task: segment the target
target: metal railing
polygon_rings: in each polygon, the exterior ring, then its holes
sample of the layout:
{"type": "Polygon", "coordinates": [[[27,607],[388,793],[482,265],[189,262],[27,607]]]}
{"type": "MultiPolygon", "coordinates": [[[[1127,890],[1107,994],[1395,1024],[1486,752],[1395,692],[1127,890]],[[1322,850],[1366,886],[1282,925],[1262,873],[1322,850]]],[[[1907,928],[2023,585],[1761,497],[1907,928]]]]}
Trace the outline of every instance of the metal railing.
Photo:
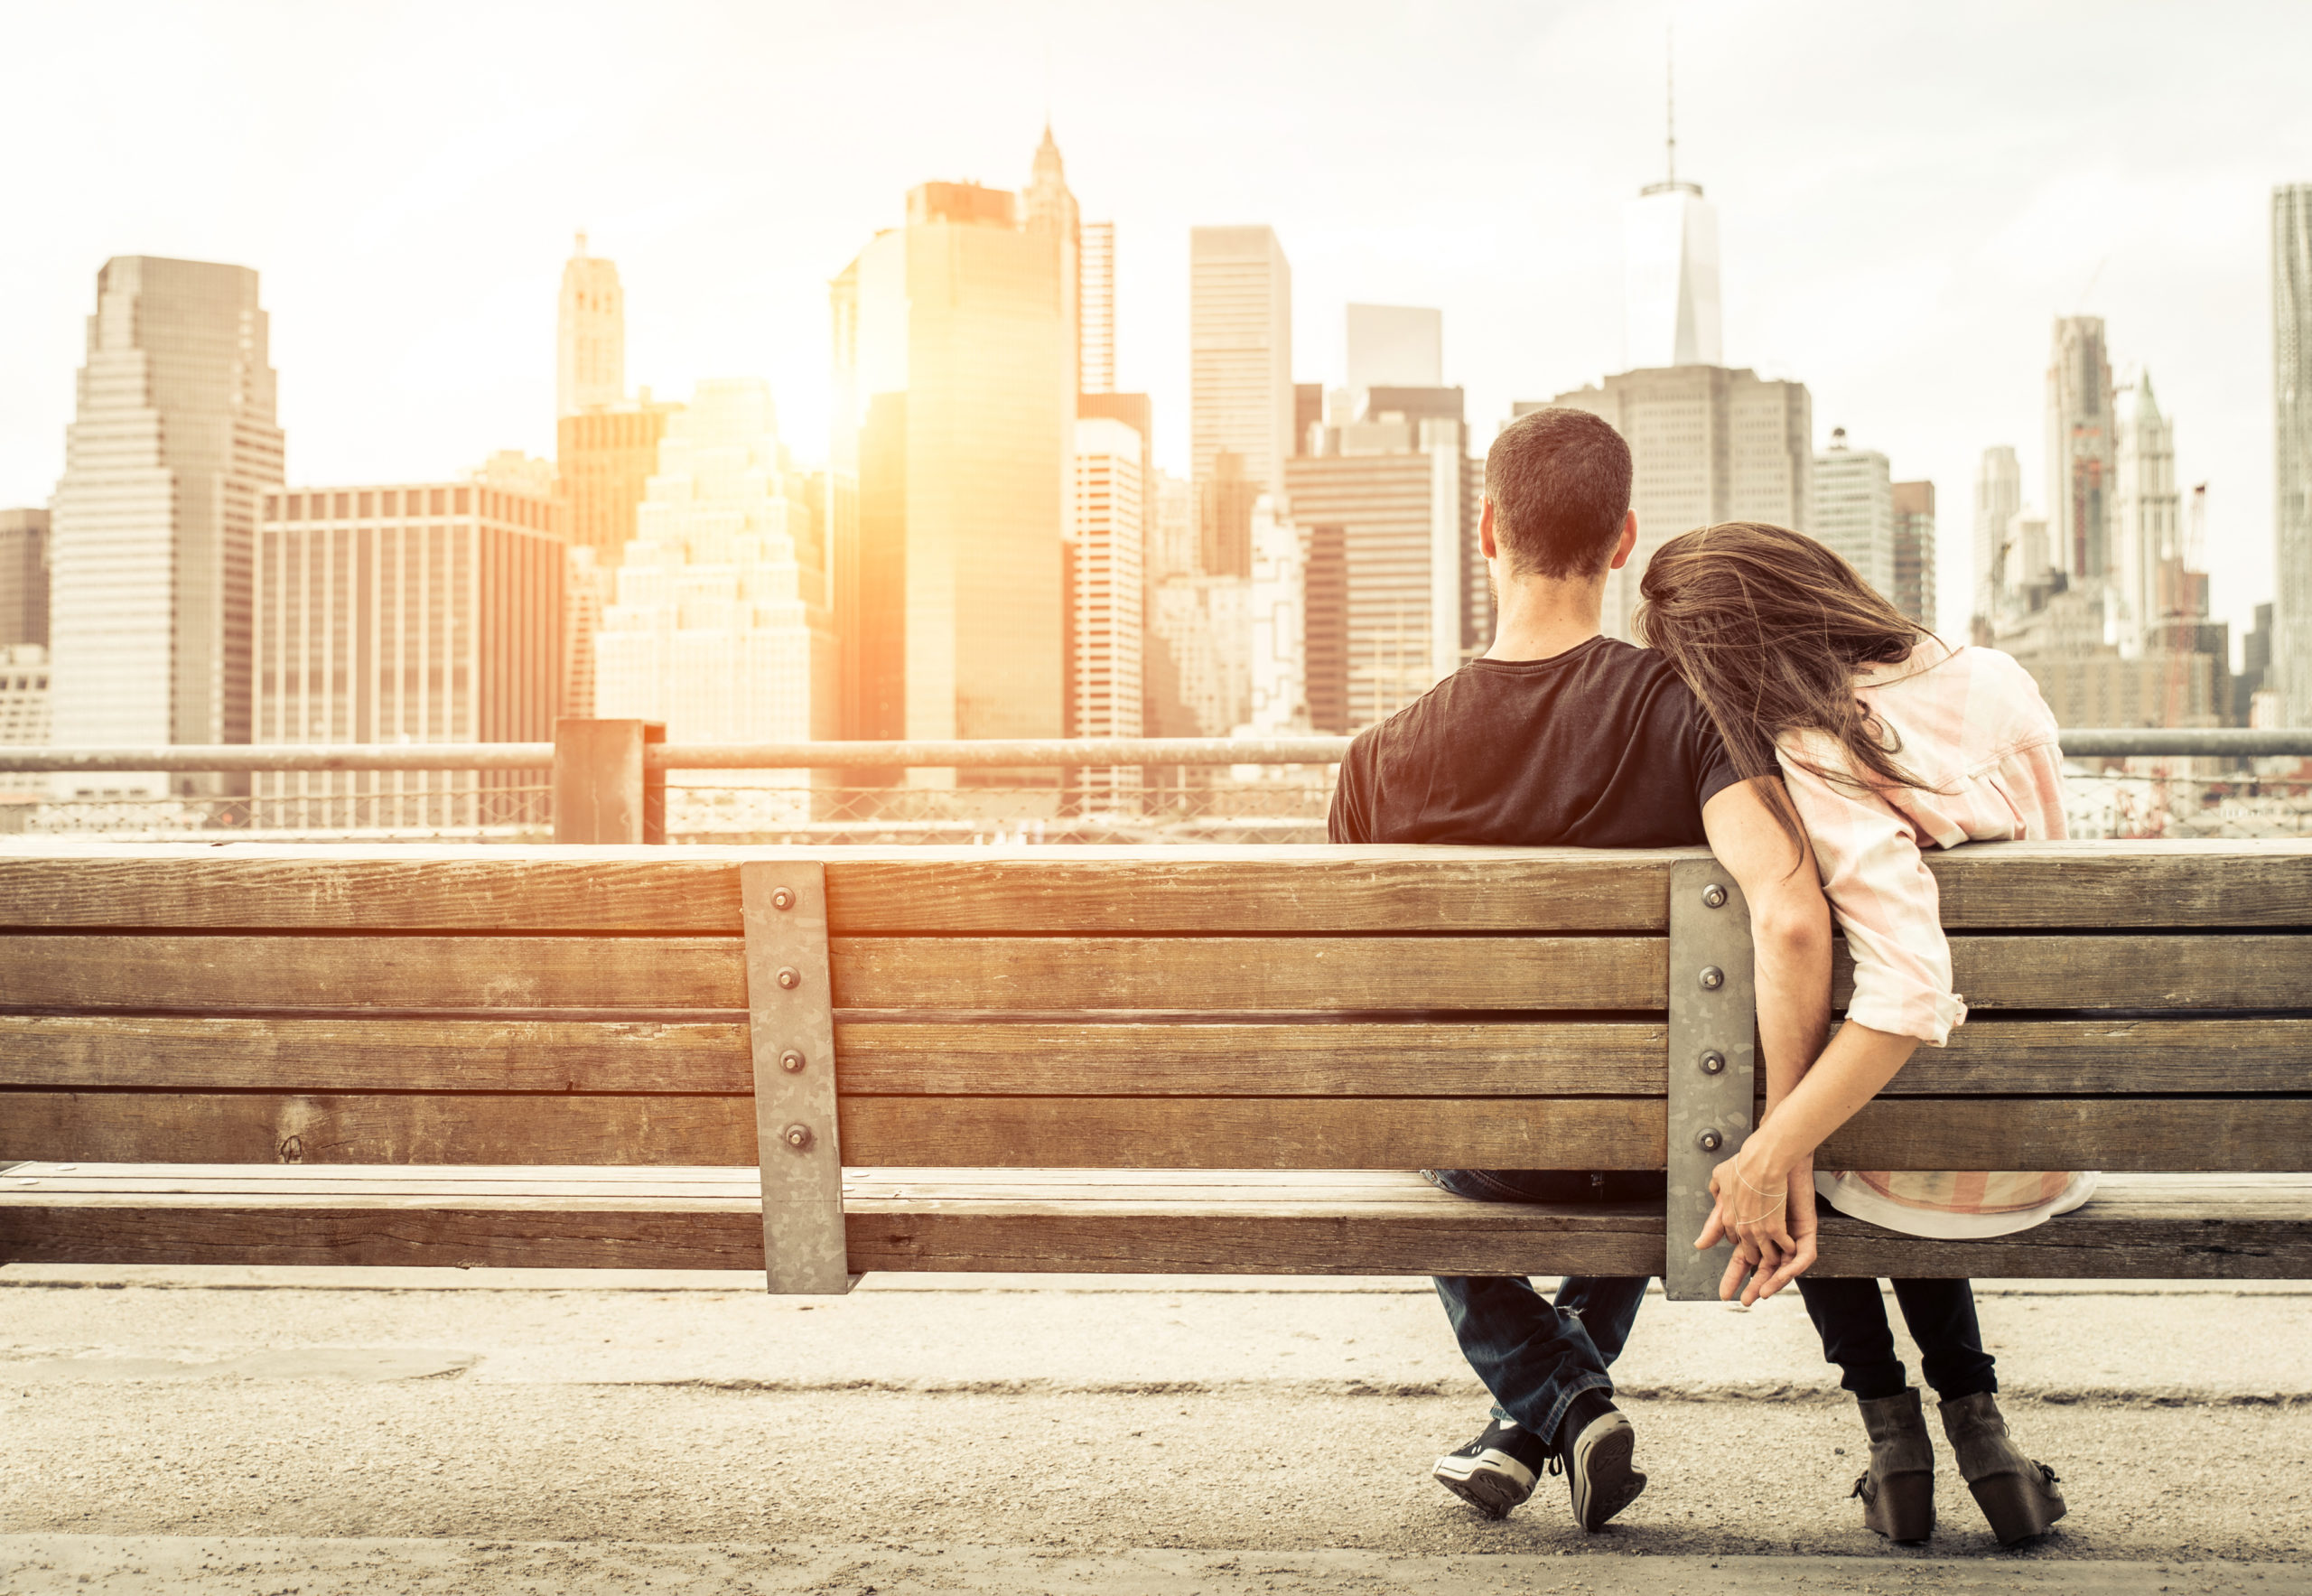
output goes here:
{"type": "MultiPolygon", "coordinates": [[[[0,830],[146,837],[235,835],[275,839],[640,842],[1319,841],[1345,737],[823,742],[749,745],[665,743],[649,723],[571,721],[553,743],[184,745],[101,749],[0,747],[0,830]],[[104,776],[165,777],[162,781],[109,783],[104,776]]],[[[2077,835],[2305,835],[2312,832],[2312,778],[2279,761],[2312,759],[2312,729],[2074,729],[2062,739],[2074,770],[2077,835]]]]}

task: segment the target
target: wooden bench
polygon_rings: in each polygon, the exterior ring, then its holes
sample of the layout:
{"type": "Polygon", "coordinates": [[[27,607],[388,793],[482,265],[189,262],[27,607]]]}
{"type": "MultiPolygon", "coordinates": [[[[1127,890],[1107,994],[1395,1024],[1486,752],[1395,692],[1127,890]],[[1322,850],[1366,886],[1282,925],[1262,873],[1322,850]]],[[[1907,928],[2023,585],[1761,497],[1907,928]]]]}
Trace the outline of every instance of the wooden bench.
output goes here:
{"type": "MultiPolygon", "coordinates": [[[[768,1269],[774,1290],[837,1291],[862,1271],[1662,1274],[1678,1296],[1711,1294],[1720,1265],[1692,1253],[1708,1170],[1748,1126],[1753,1088],[1747,922],[1738,892],[1706,854],[1436,848],[713,849],[21,845],[0,853],[0,1261],[768,1269]],[[1468,1202],[1424,1184],[1422,1167],[1668,1170],[1670,1201],[1565,1208],[1468,1202]]],[[[2312,843],[2123,844],[1972,846],[1933,860],[1971,1020],[1944,1051],[1922,1053],[1825,1151],[1856,1168],[2097,1168],[2109,1172],[2086,1209],[2018,1237],[1928,1242],[1828,1217],[1819,1270],[1839,1275],[2312,1277],[2312,843]]]]}

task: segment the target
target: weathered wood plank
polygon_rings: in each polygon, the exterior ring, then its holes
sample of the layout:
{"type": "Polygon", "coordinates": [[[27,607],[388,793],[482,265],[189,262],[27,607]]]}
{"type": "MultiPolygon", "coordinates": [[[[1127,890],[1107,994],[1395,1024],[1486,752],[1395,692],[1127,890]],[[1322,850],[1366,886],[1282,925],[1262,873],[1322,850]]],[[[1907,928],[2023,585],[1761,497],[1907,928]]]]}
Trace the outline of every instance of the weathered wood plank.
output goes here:
{"type": "MultiPolygon", "coordinates": [[[[1645,1022],[1469,1022],[990,1024],[951,1022],[838,1024],[838,1088],[846,1095],[1246,1096],[1493,1097],[1557,1094],[1658,1095],[1664,1090],[1663,1028],[1645,1022]]],[[[752,1093],[746,1025],[737,1021],[696,1022],[246,1017],[207,1019],[85,1014],[0,1017],[0,1087],[295,1091],[752,1093]]]]}
{"type": "MultiPolygon", "coordinates": [[[[886,1198],[847,1181],[847,1237],[853,1268],[940,1271],[1381,1274],[1655,1273],[1663,1262],[1658,1208],[1634,1203],[1576,1209],[1465,1201],[1430,1189],[1410,1175],[1366,1177],[1370,1195],[1338,1199],[1315,1194],[1338,1172],[1317,1172],[1275,1187],[1273,1197],[1211,1202],[1051,1200],[1028,1187],[1008,1193],[991,1171],[944,1186],[939,1171],[906,1171],[908,1197],[886,1198]]],[[[728,1171],[731,1197],[703,1199],[639,1182],[617,1200],[493,1195],[493,1183],[431,1171],[404,1171],[398,1195],[313,1196],[302,1190],[308,1171],[257,1170],[250,1190],[209,1196],[155,1190],[25,1197],[0,1188],[0,1261],[61,1263],[761,1268],[760,1220],[746,1171],[728,1171]]],[[[2112,1176],[2084,1209],[2015,1237],[1965,1242],[1925,1241],[1826,1215],[1820,1274],[2056,1278],[2312,1279],[2312,1181],[2112,1176]]]]}
{"type": "Polygon", "coordinates": [[[1667,1004],[1667,940],[1661,938],[1304,938],[1259,937],[1061,938],[1011,937],[843,938],[834,946],[835,1000],[844,1008],[1045,1011],[1148,1011],[1660,1010],[1667,1004]]]}
{"type": "Polygon", "coordinates": [[[846,1156],[863,1163],[1014,1168],[1331,1169],[1415,1170],[1432,1167],[1659,1169],[1663,1161],[1663,1113],[1659,1100],[1637,1098],[1521,1099],[853,1097],[841,1105],[846,1156]]]}
{"type": "MultiPolygon", "coordinates": [[[[1241,933],[1248,925],[1280,933],[1661,931],[1666,924],[1668,864],[1680,852],[1228,845],[1211,847],[786,850],[827,861],[834,930],[852,935],[992,932],[1121,934],[1241,933]]],[[[0,928],[86,927],[737,933],[739,849],[682,849],[60,844],[38,841],[0,847],[0,928]]],[[[1979,845],[1930,855],[1949,929],[2298,928],[2312,920],[2312,841],[2104,842],[1979,845]]]]}
{"type": "MultiPolygon", "coordinates": [[[[848,1096],[1497,1097],[1567,1095],[1658,1096],[1664,1090],[1664,1028],[1650,1022],[1040,1022],[1000,1024],[945,1021],[838,1024],[838,1089],[848,1096]]],[[[748,1094],[752,1083],[744,1024],[732,1022],[329,1019],[300,1017],[158,1018],[87,1014],[0,1017],[0,1087],[362,1092],[646,1092],[748,1094]]],[[[1888,1097],[2271,1094],[2312,1092],[2312,1019],[2010,1021],[1987,1017],[1958,1029],[1946,1050],[1920,1050],[1885,1090],[1888,1097]]]]}
{"type": "Polygon", "coordinates": [[[1043,1023],[899,1022],[838,1025],[839,1085],[846,1095],[1188,1096],[1492,1097],[1563,1095],[1660,1096],[1664,1090],[1665,1028],[1654,1022],[1350,1022],[1336,1023],[1043,1023]]]}
{"type": "Polygon", "coordinates": [[[0,940],[0,1008],[181,1010],[198,1012],[465,1008],[544,1010],[695,1009],[744,1011],[747,1005],[741,942],[737,938],[638,937],[17,935],[0,940]]]}
{"type": "Polygon", "coordinates": [[[1230,933],[1252,925],[1278,933],[1566,931],[1661,931],[1666,923],[1667,864],[1678,853],[1299,845],[1181,847],[726,849],[131,845],[11,844],[0,849],[0,927],[738,933],[738,860],[783,854],[826,861],[833,928],[838,934],[1007,932],[1133,934],[1230,933]]]}
{"type": "Polygon", "coordinates": [[[2312,1097],[2212,1098],[2181,1097],[2047,1099],[1881,1097],[1868,1104],[1823,1145],[1816,1164],[1823,1168],[1919,1170],[2065,1170],[2298,1172],[2312,1165],[2312,1097]]]}
{"type": "Polygon", "coordinates": [[[1953,1032],[1947,1048],[1919,1050],[1881,1094],[1893,1097],[1983,1094],[2060,1096],[2098,1094],[2312,1093],[2312,1020],[2292,1018],[2013,1020],[1974,1018],[1953,1032]]]}
{"type": "Polygon", "coordinates": [[[751,1097],[407,1095],[393,1096],[16,1091],[0,1095],[0,1156],[111,1162],[387,1163],[423,1164],[753,1163],[757,1155],[751,1097]]]}
{"type": "Polygon", "coordinates": [[[2312,841],[2276,839],[2207,841],[2115,841],[1981,844],[1929,853],[1926,860],[1938,882],[1942,917],[1946,929],[2268,928],[2299,928],[2312,922],[2312,841]]]}
{"type": "Polygon", "coordinates": [[[256,1017],[200,1019],[98,1013],[56,1016],[0,1015],[0,1087],[209,1091],[378,1092],[711,1093],[751,1095],[754,1081],[744,1021],[698,1022],[256,1017]]]}
{"type": "MultiPolygon", "coordinates": [[[[1659,1168],[1663,1153],[1661,1106],[1651,1099],[1074,1098],[852,1098],[842,1102],[837,1128],[847,1158],[861,1165],[1218,1169],[1488,1167],[1659,1168]]],[[[30,1156],[50,1161],[449,1164],[752,1162],[755,1151],[751,1097],[383,1096],[17,1091],[0,1098],[0,1157],[30,1156]]]]}
{"type": "MultiPolygon", "coordinates": [[[[2312,936],[2203,934],[2189,936],[2075,934],[2065,936],[1953,937],[1950,940],[1955,986],[1973,1010],[2312,1009],[2312,936]]],[[[1832,1003],[1842,1009],[1851,999],[1854,966],[1843,938],[1836,943],[1832,1003]]]]}

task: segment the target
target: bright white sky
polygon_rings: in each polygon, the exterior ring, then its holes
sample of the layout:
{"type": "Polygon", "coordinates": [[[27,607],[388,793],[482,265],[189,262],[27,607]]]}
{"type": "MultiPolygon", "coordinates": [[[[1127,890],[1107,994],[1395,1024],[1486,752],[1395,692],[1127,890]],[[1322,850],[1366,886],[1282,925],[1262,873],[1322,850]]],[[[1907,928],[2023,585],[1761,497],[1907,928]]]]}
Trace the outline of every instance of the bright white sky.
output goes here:
{"type": "Polygon", "coordinates": [[[1840,5],[1777,0],[1466,3],[825,4],[61,4],[0,0],[0,88],[12,147],[0,177],[0,505],[45,502],[58,474],[96,270],[109,255],[144,253],[236,262],[261,270],[293,482],[392,480],[461,471],[502,446],[552,453],[555,288],[574,229],[619,264],[628,299],[628,379],[677,397],[707,375],[767,377],[799,455],[824,451],[828,381],[825,284],[927,178],[1021,184],[1048,106],[1086,216],[1118,223],[1121,386],[1154,393],[1160,458],[1178,466],[1186,445],[1187,229],[1197,223],[1272,223],[1294,265],[1297,375],[1337,383],[1347,300],[1442,306],[1449,380],[1465,385],[1481,439],[1515,397],[1544,397],[1621,367],[1620,203],[1661,170],[1663,33],[1676,20],[1681,169],[1720,207],[1729,360],[1810,385],[1819,445],[1835,424],[1939,489],[1944,625],[1965,615],[1973,466],[1986,443],[2020,449],[2028,499],[2042,499],[2041,403],[2051,317],[2062,311],[2104,314],[2122,377],[2147,366],[2177,426],[2181,480],[2209,482],[2216,610],[2239,624],[2270,589],[2271,431],[2269,190],[2312,176],[2312,5],[2128,3],[1840,5]]]}

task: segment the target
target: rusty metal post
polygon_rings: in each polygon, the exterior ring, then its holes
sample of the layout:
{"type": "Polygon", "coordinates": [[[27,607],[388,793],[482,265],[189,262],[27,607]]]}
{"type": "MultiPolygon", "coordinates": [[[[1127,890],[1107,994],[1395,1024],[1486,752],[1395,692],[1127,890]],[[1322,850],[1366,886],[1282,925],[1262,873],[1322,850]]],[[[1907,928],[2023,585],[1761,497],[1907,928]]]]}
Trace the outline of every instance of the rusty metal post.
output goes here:
{"type": "Polygon", "coordinates": [[[665,774],[647,768],[644,750],[647,743],[665,742],[665,725],[653,721],[564,718],[556,720],[553,774],[555,841],[559,844],[663,844],[665,822],[665,774]]]}
{"type": "Polygon", "coordinates": [[[778,1294],[842,1294],[856,1281],[848,1270],[843,1200],[825,868],[818,861],[763,860],[741,863],[742,906],[768,1289],[778,1294]]]}
{"type": "Polygon", "coordinates": [[[1714,1206],[1708,1185],[1715,1166],[1739,1151],[1749,1130],[1754,1100],[1756,994],[1752,941],[1747,904],[1731,873],[1712,859],[1678,861],[1672,867],[1669,936],[1667,1173],[1664,1290],[1670,1301],[1714,1300],[1732,1248],[1726,1243],[1704,1254],[1692,1246],[1714,1206]]]}

